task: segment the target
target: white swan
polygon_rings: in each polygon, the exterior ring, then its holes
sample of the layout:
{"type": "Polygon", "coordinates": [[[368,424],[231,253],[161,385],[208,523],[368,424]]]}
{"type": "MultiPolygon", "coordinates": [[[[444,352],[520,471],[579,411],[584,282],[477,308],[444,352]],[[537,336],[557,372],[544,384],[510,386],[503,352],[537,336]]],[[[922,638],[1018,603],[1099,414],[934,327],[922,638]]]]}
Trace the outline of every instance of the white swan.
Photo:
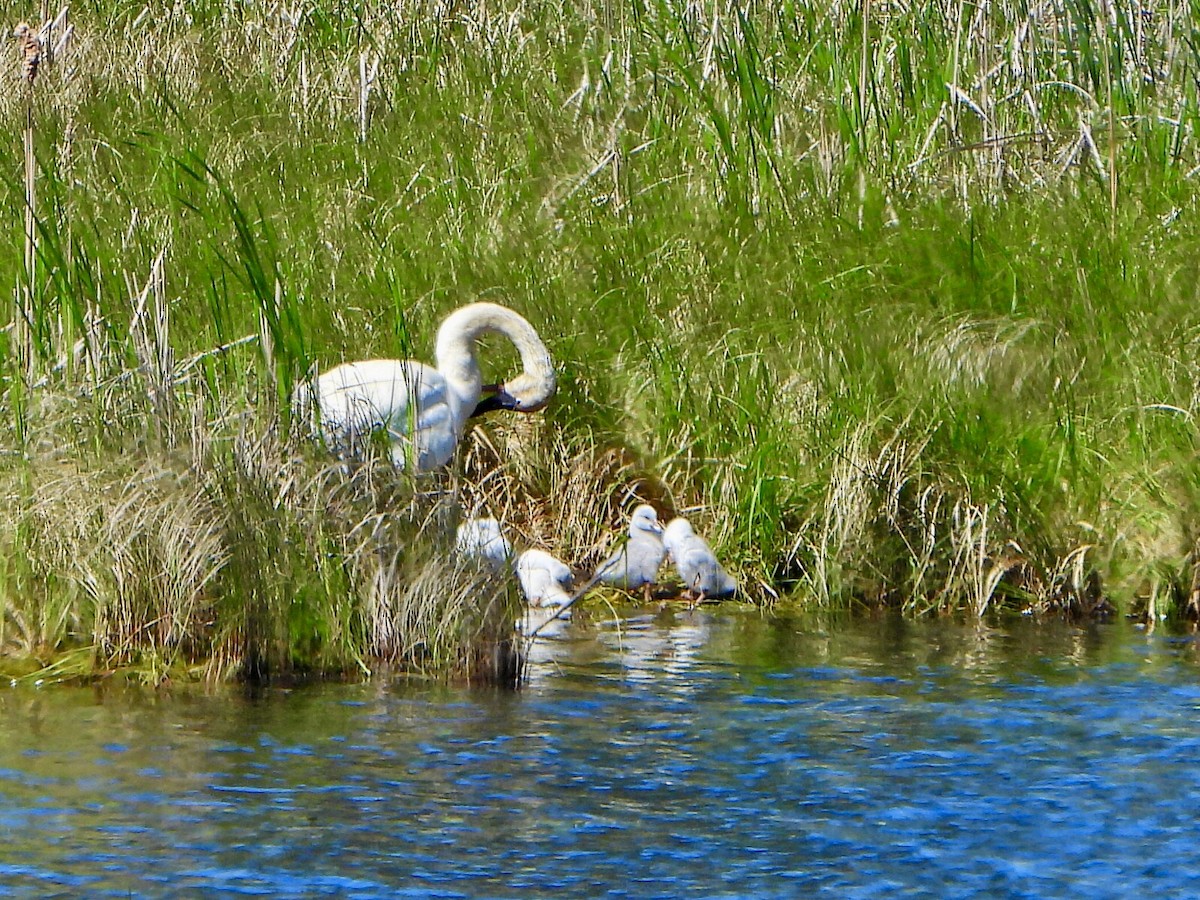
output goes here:
{"type": "Polygon", "coordinates": [[[378,359],[345,363],[330,369],[312,382],[299,385],[294,392],[293,408],[298,420],[308,419],[329,445],[341,453],[352,453],[375,431],[386,433],[394,465],[428,472],[448,464],[471,416],[499,408],[531,413],[545,406],[555,391],[555,374],[549,353],[534,329],[524,318],[506,307],[482,302],[462,307],[446,317],[438,331],[435,348],[436,369],[418,361],[378,359]],[[491,332],[508,337],[520,354],[524,371],[516,378],[499,385],[484,386],[476,354],[476,340],[491,332]],[[481,401],[484,390],[495,392],[481,401]]]}
{"type": "Polygon", "coordinates": [[[663,543],[684,583],[687,595],[696,603],[700,603],[708,597],[720,597],[732,595],[737,589],[737,583],[720,564],[707,542],[695,533],[690,523],[684,518],[674,518],[663,531],[663,543]]]}
{"type": "Polygon", "coordinates": [[[456,534],[456,549],[460,554],[482,560],[497,570],[512,556],[512,545],[501,531],[500,524],[494,517],[468,518],[458,526],[456,534]]]}
{"type": "Polygon", "coordinates": [[[631,517],[628,532],[629,540],[598,567],[595,577],[602,583],[630,590],[642,587],[648,603],[650,599],[650,587],[654,582],[666,552],[661,537],[663,529],[652,506],[644,504],[635,508],[631,517]]]}
{"type": "Polygon", "coordinates": [[[572,600],[566,589],[573,581],[573,574],[569,567],[547,552],[532,548],[520,554],[515,565],[518,580],[528,603],[536,607],[559,607],[567,605],[572,600]]]}

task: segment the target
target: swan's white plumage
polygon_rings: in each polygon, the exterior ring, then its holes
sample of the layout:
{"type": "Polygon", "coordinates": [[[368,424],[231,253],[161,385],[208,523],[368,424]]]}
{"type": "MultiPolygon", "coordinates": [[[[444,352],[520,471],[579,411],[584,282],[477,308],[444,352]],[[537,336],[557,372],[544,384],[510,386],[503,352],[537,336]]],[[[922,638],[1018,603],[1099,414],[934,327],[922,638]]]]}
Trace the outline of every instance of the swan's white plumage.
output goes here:
{"type": "Polygon", "coordinates": [[[298,385],[293,400],[296,417],[310,420],[329,445],[341,453],[354,454],[373,432],[385,433],[394,465],[428,471],[447,465],[484,391],[476,353],[478,339],[488,333],[499,333],[511,340],[522,358],[523,373],[500,386],[490,405],[527,412],[542,408],[554,393],[556,380],[549,353],[531,325],[514,311],[492,303],[475,303],[461,308],[446,318],[439,329],[435,348],[436,368],[417,361],[380,359],[341,363],[307,384],[298,385]]]}
{"type": "MultiPolygon", "coordinates": [[[[314,383],[319,412],[318,427],[329,445],[339,453],[355,454],[372,433],[383,432],[387,437],[393,462],[397,467],[407,467],[411,460],[418,471],[429,471],[449,463],[465,425],[466,417],[456,408],[450,387],[438,370],[418,362],[379,359],[344,363],[326,372],[314,383]]],[[[305,384],[298,392],[297,408],[303,416],[310,415],[312,391],[305,384]]],[[[465,395],[460,406],[471,401],[465,395]]]]}
{"type": "Polygon", "coordinates": [[[600,565],[596,571],[596,578],[604,584],[627,589],[646,587],[654,583],[666,552],[661,538],[662,528],[653,507],[644,504],[637,507],[632,514],[628,530],[628,541],[600,565]]]}
{"type": "Polygon", "coordinates": [[[494,517],[469,518],[458,526],[456,534],[456,549],[461,554],[482,560],[499,569],[512,555],[512,545],[503,534],[499,523],[494,517]]]}
{"type": "Polygon", "coordinates": [[[685,518],[675,518],[664,528],[662,541],[687,589],[702,598],[727,596],[737,592],[737,583],[720,564],[707,542],[695,533],[690,523],[685,518]]]}
{"type": "Polygon", "coordinates": [[[547,552],[535,548],[524,552],[517,558],[516,573],[524,595],[530,605],[539,607],[562,606],[570,602],[570,595],[567,590],[573,579],[573,574],[569,567],[547,552]]]}

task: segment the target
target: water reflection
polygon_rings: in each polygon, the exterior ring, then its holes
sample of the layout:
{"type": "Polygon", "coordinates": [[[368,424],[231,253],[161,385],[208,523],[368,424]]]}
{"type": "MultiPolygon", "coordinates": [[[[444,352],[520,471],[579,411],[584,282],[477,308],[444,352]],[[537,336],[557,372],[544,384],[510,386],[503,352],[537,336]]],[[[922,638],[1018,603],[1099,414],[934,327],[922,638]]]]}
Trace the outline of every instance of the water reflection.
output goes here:
{"type": "Polygon", "coordinates": [[[529,688],[519,692],[382,682],[269,692],[263,696],[15,689],[0,694],[0,830],[0,882],[9,896],[177,896],[255,894],[286,897],[747,896],[1123,896],[1139,891],[1185,895],[1191,890],[1186,855],[1200,837],[1193,809],[1200,793],[1197,671],[1193,638],[1143,633],[1123,623],[1087,628],[1019,622],[1001,627],[889,619],[833,621],[649,608],[618,616],[592,610],[535,645],[529,688]]]}
{"type": "Polygon", "coordinates": [[[665,609],[657,611],[610,618],[595,624],[596,639],[603,649],[600,657],[607,660],[607,666],[629,682],[675,685],[686,680],[688,673],[697,663],[709,637],[711,616],[703,612],[665,609]]]}

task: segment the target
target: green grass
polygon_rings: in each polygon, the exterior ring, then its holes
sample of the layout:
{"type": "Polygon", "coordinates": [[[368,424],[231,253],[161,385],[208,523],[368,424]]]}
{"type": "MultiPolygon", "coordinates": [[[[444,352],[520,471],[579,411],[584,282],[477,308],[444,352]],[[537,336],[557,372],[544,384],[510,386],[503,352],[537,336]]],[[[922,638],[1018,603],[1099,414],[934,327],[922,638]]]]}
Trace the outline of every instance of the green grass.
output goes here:
{"type": "MultiPolygon", "coordinates": [[[[519,537],[586,567],[639,492],[668,512],[687,509],[759,599],[835,608],[883,602],[917,612],[1014,608],[1084,614],[1103,595],[1124,612],[1200,612],[1200,472],[1196,457],[1200,276],[1197,225],[1197,9],[1168,3],[1129,8],[1091,4],[678,4],[659,0],[417,4],[239,4],[210,1],[179,7],[89,3],[72,9],[73,38],[28,91],[13,75],[2,99],[10,160],[22,159],[27,103],[35,121],[37,266],[25,272],[25,178],[11,165],[1,195],[10,225],[0,275],[29,305],[29,363],[13,327],[0,351],[3,393],[0,637],[8,653],[49,659],[68,648],[92,648],[85,665],[163,672],[375,668],[381,661],[429,671],[479,667],[479,641],[500,641],[513,592],[464,572],[438,601],[454,506],[502,511],[519,537]],[[443,499],[374,467],[348,488],[316,450],[285,440],[288,389],[313,365],[371,356],[429,356],[440,317],[476,297],[513,305],[547,338],[563,380],[548,413],[518,424],[497,418],[477,428],[443,499]]],[[[515,358],[498,346],[485,365],[501,375],[515,358]]]]}

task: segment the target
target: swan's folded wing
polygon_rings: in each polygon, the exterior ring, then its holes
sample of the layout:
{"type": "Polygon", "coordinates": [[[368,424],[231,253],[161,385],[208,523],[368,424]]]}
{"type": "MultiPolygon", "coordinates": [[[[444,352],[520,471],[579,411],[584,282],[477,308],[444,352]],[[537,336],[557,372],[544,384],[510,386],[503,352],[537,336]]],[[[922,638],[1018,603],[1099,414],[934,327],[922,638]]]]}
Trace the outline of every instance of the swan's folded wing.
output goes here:
{"type": "Polygon", "coordinates": [[[340,365],[327,373],[318,381],[318,395],[327,438],[333,443],[354,442],[373,431],[385,430],[392,445],[392,457],[397,466],[406,467],[414,454],[418,470],[427,470],[444,465],[452,457],[458,436],[455,429],[448,396],[449,388],[443,376],[436,369],[415,361],[367,360],[340,365]]]}
{"type": "Polygon", "coordinates": [[[350,411],[356,419],[368,416],[377,423],[390,422],[405,431],[410,407],[414,400],[418,416],[426,409],[447,404],[448,387],[444,378],[437,370],[418,362],[390,360],[366,360],[339,365],[322,375],[316,382],[318,401],[326,418],[350,411]]]}

